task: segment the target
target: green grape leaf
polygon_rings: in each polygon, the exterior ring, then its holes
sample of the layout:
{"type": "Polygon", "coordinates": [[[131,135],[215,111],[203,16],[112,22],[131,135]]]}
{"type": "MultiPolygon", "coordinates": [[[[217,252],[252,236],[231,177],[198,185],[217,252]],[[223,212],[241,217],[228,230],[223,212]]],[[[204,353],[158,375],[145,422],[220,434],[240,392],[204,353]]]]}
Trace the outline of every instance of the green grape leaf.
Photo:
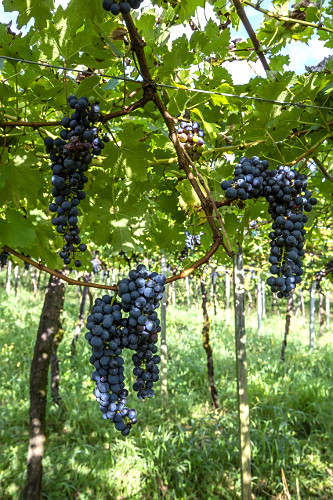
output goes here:
{"type": "Polygon", "coordinates": [[[35,231],[31,221],[23,216],[22,213],[12,209],[6,209],[6,219],[0,219],[0,246],[7,245],[16,249],[23,249],[31,244],[35,237],[35,231]]]}
{"type": "Polygon", "coordinates": [[[24,26],[29,22],[32,17],[35,21],[35,29],[40,30],[46,27],[47,22],[52,16],[52,11],[54,7],[54,3],[53,0],[36,0],[32,1],[28,0],[3,0],[4,10],[8,12],[19,11],[19,14],[17,20],[17,25],[20,30],[24,26]]]}

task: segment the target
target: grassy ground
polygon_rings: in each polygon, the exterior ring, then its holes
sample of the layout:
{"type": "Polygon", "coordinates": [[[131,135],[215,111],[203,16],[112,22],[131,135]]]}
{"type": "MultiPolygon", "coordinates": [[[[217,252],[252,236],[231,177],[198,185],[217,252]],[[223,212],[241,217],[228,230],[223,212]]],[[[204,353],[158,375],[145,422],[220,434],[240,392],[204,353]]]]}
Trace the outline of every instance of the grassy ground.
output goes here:
{"type": "MultiPolygon", "coordinates": [[[[225,314],[222,309],[215,318],[212,314],[211,335],[214,354],[216,384],[223,411],[215,412],[211,410],[207,381],[205,355],[201,343],[201,313],[194,308],[168,308],[168,364],[169,396],[167,414],[162,415],[159,389],[154,399],[143,403],[133,397],[128,402],[138,409],[138,423],[127,438],[123,438],[102,418],[92,393],[93,383],[90,379],[89,350],[83,337],[79,339],[76,358],[70,355],[70,345],[78,311],[75,288],[67,290],[64,320],[65,337],[59,349],[63,406],[59,408],[49,401],[47,412],[47,439],[45,447],[43,489],[45,498],[52,500],[78,499],[117,500],[163,499],[168,500],[231,500],[240,498],[239,460],[238,452],[234,342],[232,326],[225,323],[225,314]]],[[[297,499],[296,482],[301,499],[333,499],[333,393],[331,369],[333,363],[332,330],[317,340],[314,354],[308,352],[308,323],[300,318],[293,320],[284,364],[279,359],[285,321],[273,315],[264,320],[260,337],[256,331],[256,316],[254,312],[247,316],[247,342],[251,420],[253,492],[256,499],[274,499],[282,490],[281,467],[285,474],[291,498],[297,499]]],[[[7,296],[2,288],[0,295],[0,363],[2,375],[0,381],[0,500],[21,499],[25,478],[28,440],[29,372],[43,296],[34,297],[22,288],[18,296],[7,296]]],[[[124,355],[130,361],[130,352],[124,355]]],[[[132,376],[128,369],[127,380],[132,376]]]]}

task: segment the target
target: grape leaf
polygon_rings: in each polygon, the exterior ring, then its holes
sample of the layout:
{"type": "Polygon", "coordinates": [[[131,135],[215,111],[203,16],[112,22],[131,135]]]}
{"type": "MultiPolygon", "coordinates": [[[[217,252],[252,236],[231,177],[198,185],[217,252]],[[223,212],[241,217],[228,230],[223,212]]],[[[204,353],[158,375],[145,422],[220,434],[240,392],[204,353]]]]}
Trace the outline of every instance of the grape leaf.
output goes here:
{"type": "Polygon", "coordinates": [[[17,25],[20,30],[24,26],[29,22],[32,17],[35,21],[35,29],[40,30],[46,27],[48,21],[52,16],[52,11],[54,7],[54,3],[53,0],[33,0],[35,1],[27,0],[3,0],[4,10],[8,12],[19,11],[19,14],[17,20],[17,25]]]}
{"type": "Polygon", "coordinates": [[[12,209],[6,209],[6,219],[0,219],[0,246],[7,245],[16,249],[23,249],[27,246],[32,243],[35,237],[35,231],[31,221],[23,216],[22,213],[12,209]]]}

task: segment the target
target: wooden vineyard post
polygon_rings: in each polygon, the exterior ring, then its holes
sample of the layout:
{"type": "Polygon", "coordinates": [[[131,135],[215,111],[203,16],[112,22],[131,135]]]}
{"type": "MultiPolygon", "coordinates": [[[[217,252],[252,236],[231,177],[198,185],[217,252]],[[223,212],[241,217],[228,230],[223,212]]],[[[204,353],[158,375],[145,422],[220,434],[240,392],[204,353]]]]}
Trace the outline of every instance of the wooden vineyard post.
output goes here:
{"type": "MultiPolygon", "coordinates": [[[[76,344],[83,326],[85,317],[85,309],[86,301],[88,294],[88,287],[83,287],[83,289],[81,293],[80,294],[80,304],[79,315],[74,334],[72,340],[71,349],[71,353],[73,357],[76,353],[76,344]]],[[[83,278],[85,281],[89,281],[91,279],[91,275],[87,273],[86,272],[83,278]]]]}
{"type": "Polygon", "coordinates": [[[15,296],[17,295],[18,287],[19,271],[19,267],[17,264],[14,268],[14,277],[15,289],[14,287],[15,292],[15,296]]]}
{"type": "Polygon", "coordinates": [[[226,324],[230,324],[230,311],[229,307],[230,299],[230,276],[228,271],[226,271],[225,276],[226,301],[225,320],[226,324]]]}
{"type": "Polygon", "coordinates": [[[309,347],[312,352],[314,349],[314,331],[315,311],[315,300],[316,282],[312,280],[310,291],[310,332],[309,347]]]}
{"type": "Polygon", "coordinates": [[[285,351],[287,344],[287,339],[289,334],[290,328],[291,316],[293,304],[293,298],[294,290],[292,290],[287,304],[286,319],[285,328],[284,339],[282,343],[281,354],[281,360],[285,362],[285,351]]]}
{"type": "Polygon", "coordinates": [[[199,309],[199,285],[198,280],[196,280],[195,291],[196,308],[198,311],[199,309]]]}
{"type": "Polygon", "coordinates": [[[258,274],[257,285],[257,310],[258,330],[258,335],[260,335],[261,331],[262,311],[262,287],[261,278],[260,274],[258,274]]]}
{"type": "Polygon", "coordinates": [[[8,295],[10,294],[11,286],[11,277],[12,265],[12,261],[10,260],[8,260],[7,265],[7,269],[6,286],[6,291],[8,295]]]}
{"type": "Polygon", "coordinates": [[[301,289],[299,290],[300,298],[300,303],[302,312],[302,316],[304,320],[306,316],[305,311],[305,306],[304,301],[303,290],[301,289]]]}
{"type": "Polygon", "coordinates": [[[278,317],[280,317],[280,311],[278,301],[276,296],[277,295],[273,293],[272,296],[272,303],[274,306],[274,307],[276,310],[278,317]]]}
{"type": "Polygon", "coordinates": [[[188,275],[185,279],[186,288],[187,304],[188,310],[190,307],[190,295],[189,284],[189,280],[188,275]]]}
{"type": "Polygon", "coordinates": [[[200,280],[202,300],[203,320],[202,339],[207,358],[207,367],[208,373],[209,387],[212,399],[212,405],[214,409],[218,409],[219,406],[218,401],[218,397],[217,390],[215,385],[214,376],[213,351],[210,342],[210,321],[207,309],[207,293],[204,274],[202,274],[200,280]]]}
{"type": "MultiPolygon", "coordinates": [[[[167,406],[167,352],[166,329],[166,317],[167,295],[167,291],[165,290],[162,298],[161,305],[161,352],[161,397],[163,410],[165,413],[167,406]]],[[[161,259],[161,274],[166,274],[166,259],[164,254],[161,259]]]]}
{"type": "Polygon", "coordinates": [[[237,377],[238,404],[239,424],[240,453],[241,471],[241,486],[242,492],[241,496],[242,500],[251,500],[251,454],[250,443],[248,390],[247,381],[246,341],[245,322],[245,297],[243,259],[242,249],[238,246],[238,250],[234,260],[234,298],[235,320],[235,339],[236,355],[237,377]]]}
{"type": "Polygon", "coordinates": [[[325,305],[326,323],[326,329],[329,330],[330,322],[330,296],[329,292],[326,292],[325,297],[325,305]]]}
{"type": "Polygon", "coordinates": [[[325,320],[325,316],[324,299],[324,295],[319,284],[318,290],[319,298],[319,328],[320,326],[319,331],[318,337],[320,337],[323,335],[325,320]]]}

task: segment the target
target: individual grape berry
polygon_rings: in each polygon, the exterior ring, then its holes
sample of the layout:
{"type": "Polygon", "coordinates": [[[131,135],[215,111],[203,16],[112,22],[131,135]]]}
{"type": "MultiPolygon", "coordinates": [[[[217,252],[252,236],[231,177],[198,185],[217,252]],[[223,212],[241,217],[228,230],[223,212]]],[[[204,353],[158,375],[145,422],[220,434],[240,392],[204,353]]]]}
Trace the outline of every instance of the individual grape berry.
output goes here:
{"type": "Polygon", "coordinates": [[[120,12],[120,8],[118,4],[117,3],[113,3],[115,4],[112,4],[110,8],[110,12],[114,15],[118,15],[120,12]]]}
{"type": "Polygon", "coordinates": [[[226,189],[225,195],[227,199],[233,199],[237,197],[237,190],[235,188],[231,187],[227,188],[229,189],[226,189]]]}
{"type": "Polygon", "coordinates": [[[119,5],[120,11],[123,15],[128,15],[131,9],[131,8],[130,4],[126,1],[125,2],[121,2],[119,5]]]}
{"type": "Polygon", "coordinates": [[[53,139],[51,137],[47,137],[44,139],[44,143],[46,147],[52,147],[53,145],[53,139]]]}

